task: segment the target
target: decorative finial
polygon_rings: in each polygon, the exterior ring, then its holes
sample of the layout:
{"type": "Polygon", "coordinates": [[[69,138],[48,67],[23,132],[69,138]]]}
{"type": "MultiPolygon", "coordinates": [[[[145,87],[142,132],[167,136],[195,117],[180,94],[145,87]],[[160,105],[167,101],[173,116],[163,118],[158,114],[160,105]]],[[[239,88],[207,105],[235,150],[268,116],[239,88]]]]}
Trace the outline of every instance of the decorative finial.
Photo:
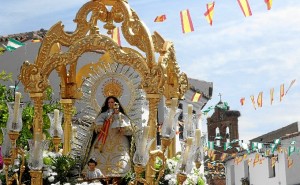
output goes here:
{"type": "Polygon", "coordinates": [[[222,94],[220,92],[218,96],[220,96],[220,103],[222,101],[221,98],[222,94]]]}

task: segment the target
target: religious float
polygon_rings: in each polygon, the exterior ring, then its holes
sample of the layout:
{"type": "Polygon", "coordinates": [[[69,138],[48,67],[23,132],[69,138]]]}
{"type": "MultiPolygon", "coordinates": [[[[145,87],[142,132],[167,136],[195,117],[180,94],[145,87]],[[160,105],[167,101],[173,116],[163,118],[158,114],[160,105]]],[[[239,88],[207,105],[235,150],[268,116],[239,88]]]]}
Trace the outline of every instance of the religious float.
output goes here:
{"type": "MultiPolygon", "coordinates": [[[[35,185],[47,184],[43,179],[45,175],[45,151],[49,151],[49,144],[53,146],[51,159],[56,158],[62,149],[61,155],[71,157],[77,165],[77,174],[73,178],[73,183],[84,183],[84,178],[80,177],[85,171],[87,162],[90,157],[90,151],[93,144],[93,135],[95,128],[95,121],[106,98],[112,96],[117,98],[124,109],[131,125],[130,161],[126,161],[130,166],[131,177],[127,184],[162,184],[168,181],[180,184],[189,183],[185,180],[190,172],[200,169],[203,152],[201,141],[201,132],[199,128],[199,117],[192,114],[193,106],[189,105],[185,120],[183,150],[176,153],[176,130],[178,117],[181,112],[178,108],[178,100],[182,99],[189,86],[186,73],[181,72],[177,63],[173,43],[165,40],[159,33],[155,32],[151,35],[134,10],[132,10],[126,0],[92,0],[83,5],[78,12],[74,21],[77,25],[76,31],[67,34],[63,29],[64,27],[60,21],[51,27],[44,38],[35,61],[25,61],[21,67],[19,78],[30,96],[34,111],[32,127],[33,138],[29,139],[29,151],[16,145],[22,127],[22,112],[23,106],[20,102],[21,95],[18,91],[15,95],[15,101],[7,104],[9,108],[9,118],[7,122],[7,128],[3,129],[4,141],[2,147],[2,152],[4,163],[4,171],[6,184],[25,184],[23,174],[28,170],[30,174],[30,184],[35,185]],[[53,72],[57,72],[60,86],[60,110],[56,109],[49,115],[51,140],[44,137],[43,108],[47,88],[51,87],[48,77],[53,72]],[[161,146],[157,147],[158,107],[163,98],[164,106],[164,123],[161,129],[161,146]],[[86,64],[79,68],[80,57],[87,53],[99,53],[99,61],[86,64]],[[119,27],[125,40],[130,47],[120,46],[110,36],[116,27],[119,27]],[[76,116],[78,121],[74,121],[74,106],[80,107],[81,114],[76,116]],[[16,160],[20,162],[17,170],[12,170],[16,160]],[[172,158],[176,160],[176,165],[172,164],[172,158]],[[99,21],[103,29],[99,28],[99,21]],[[169,177],[165,177],[168,172],[169,177]]],[[[100,179],[95,179],[107,184],[114,183],[113,179],[120,177],[118,171],[125,163],[118,161],[112,165],[107,167],[104,175],[100,179]]],[[[198,171],[195,177],[197,182],[203,182],[198,171]]],[[[112,148],[117,146],[109,142],[112,148]]],[[[102,161],[97,161],[100,165],[104,165],[102,161]]],[[[114,160],[107,158],[106,162],[114,160]]],[[[59,182],[52,180],[53,184],[59,182]]]]}

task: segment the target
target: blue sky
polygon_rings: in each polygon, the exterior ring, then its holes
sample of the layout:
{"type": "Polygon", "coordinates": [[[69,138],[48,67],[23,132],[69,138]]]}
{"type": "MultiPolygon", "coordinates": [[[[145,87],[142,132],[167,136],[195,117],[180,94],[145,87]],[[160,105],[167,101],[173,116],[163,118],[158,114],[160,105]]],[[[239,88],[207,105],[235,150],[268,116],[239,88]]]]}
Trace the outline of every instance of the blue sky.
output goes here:
{"type": "MultiPolygon", "coordinates": [[[[216,0],[213,27],[208,24],[203,15],[208,1],[198,0],[189,0],[185,1],[179,0],[129,0],[129,4],[133,8],[148,27],[151,33],[157,31],[167,40],[173,41],[176,49],[176,55],[181,71],[186,72],[189,77],[207,81],[214,83],[213,99],[208,102],[206,107],[217,104],[219,100],[218,94],[222,93],[222,100],[228,102],[231,109],[240,111],[239,125],[240,139],[247,140],[294,122],[300,121],[300,113],[299,108],[300,102],[299,71],[300,49],[299,45],[300,41],[300,0],[288,0],[284,1],[274,0],[272,10],[268,11],[263,0],[249,0],[253,16],[245,18],[240,9],[236,0],[230,1],[216,0]],[[179,13],[183,9],[189,9],[195,29],[193,33],[182,34],[179,13]],[[257,96],[260,91],[264,92],[263,107],[255,110],[250,101],[250,95],[257,96]],[[287,95],[279,103],[279,86],[284,83],[286,89],[294,78],[296,82],[287,95]],[[153,21],[156,15],[166,14],[167,20],[162,23],[154,23],[153,21]],[[270,88],[275,88],[274,105],[270,106],[269,94],[270,88]],[[241,97],[246,98],[245,106],[241,106],[239,102],[241,97]]],[[[88,1],[80,0],[65,1],[57,0],[26,0],[20,1],[13,0],[1,2],[0,10],[0,35],[4,35],[38,30],[42,28],[48,29],[57,22],[61,20],[65,26],[65,30],[70,31],[74,30],[76,25],[72,21],[80,7],[88,1]]]]}

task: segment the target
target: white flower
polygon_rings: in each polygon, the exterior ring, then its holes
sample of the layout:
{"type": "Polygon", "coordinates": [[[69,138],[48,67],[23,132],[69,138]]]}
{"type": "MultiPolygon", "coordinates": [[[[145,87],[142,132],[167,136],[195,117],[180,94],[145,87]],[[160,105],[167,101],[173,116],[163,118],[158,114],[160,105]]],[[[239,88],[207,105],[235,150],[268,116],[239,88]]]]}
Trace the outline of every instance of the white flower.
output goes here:
{"type": "Polygon", "coordinates": [[[172,179],[172,174],[169,174],[165,176],[165,180],[167,180],[167,181],[171,179],[172,179]]]}
{"type": "Polygon", "coordinates": [[[168,185],[177,185],[177,183],[176,178],[173,178],[168,181],[168,185]]]}
{"type": "Polygon", "coordinates": [[[48,170],[44,171],[43,172],[43,177],[49,177],[50,175],[50,171],[48,170]]]}
{"type": "Polygon", "coordinates": [[[49,178],[48,176],[48,181],[51,182],[53,182],[55,180],[54,176],[50,176],[49,178]]]}
{"type": "Polygon", "coordinates": [[[65,183],[62,185],[72,185],[69,183],[65,183]]]}
{"type": "Polygon", "coordinates": [[[60,181],[54,184],[50,184],[53,185],[60,185],[60,181]]]}
{"type": "Polygon", "coordinates": [[[58,173],[54,172],[50,174],[53,176],[56,176],[57,174],[58,173]]]}

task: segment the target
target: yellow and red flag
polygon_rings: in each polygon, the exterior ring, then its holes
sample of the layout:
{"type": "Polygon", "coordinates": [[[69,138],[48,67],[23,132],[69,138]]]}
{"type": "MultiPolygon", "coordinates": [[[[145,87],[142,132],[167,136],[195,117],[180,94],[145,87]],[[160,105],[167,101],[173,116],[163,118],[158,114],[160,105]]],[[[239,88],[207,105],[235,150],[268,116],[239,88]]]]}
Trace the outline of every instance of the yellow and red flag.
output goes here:
{"type": "Polygon", "coordinates": [[[251,9],[249,5],[248,0],[237,0],[241,9],[242,9],[244,16],[247,17],[252,15],[251,9]]]}
{"type": "Polygon", "coordinates": [[[222,162],[226,159],[227,155],[227,153],[223,153],[221,156],[221,158],[220,158],[222,162]]]}
{"type": "Polygon", "coordinates": [[[119,27],[117,27],[113,29],[111,37],[119,46],[121,46],[121,42],[120,37],[119,27]]]}
{"type": "Polygon", "coordinates": [[[192,98],[192,102],[198,102],[201,98],[202,95],[199,93],[195,92],[192,98]]]}
{"type": "Polygon", "coordinates": [[[291,168],[293,164],[293,158],[292,160],[289,156],[288,159],[288,168],[291,168]]]}
{"type": "Polygon", "coordinates": [[[267,4],[267,9],[270,10],[272,6],[272,0],[265,0],[266,6],[267,4]]]}
{"type": "Polygon", "coordinates": [[[271,105],[272,105],[274,98],[274,88],[271,88],[270,91],[270,99],[271,105]]]}
{"type": "Polygon", "coordinates": [[[260,92],[258,96],[257,101],[258,107],[262,107],[262,102],[263,92],[260,92]]]}
{"type": "Polygon", "coordinates": [[[253,95],[250,96],[254,109],[256,110],[256,107],[254,97],[253,95]]]}
{"type": "Polygon", "coordinates": [[[245,101],[245,97],[244,97],[240,99],[240,102],[242,106],[244,105],[245,101]]]}
{"type": "Polygon", "coordinates": [[[193,23],[192,22],[189,11],[187,8],[186,10],[184,10],[180,11],[180,15],[182,28],[183,33],[188,33],[194,31],[193,23]]]}
{"type": "Polygon", "coordinates": [[[284,90],[284,84],[281,84],[280,87],[280,102],[281,102],[284,95],[285,95],[284,90]]]}
{"type": "Polygon", "coordinates": [[[207,10],[204,14],[204,15],[206,18],[209,24],[212,26],[213,19],[214,13],[214,8],[215,2],[211,2],[213,3],[208,3],[206,6],[207,10]]]}
{"type": "Polygon", "coordinates": [[[272,169],[274,167],[277,160],[278,160],[277,155],[276,157],[272,157],[271,159],[271,163],[272,169]]]}
{"type": "Polygon", "coordinates": [[[164,22],[166,19],[166,15],[159,15],[161,16],[157,16],[154,21],[155,22],[164,22]]]}
{"type": "Polygon", "coordinates": [[[41,39],[37,38],[34,38],[30,41],[36,43],[38,42],[41,42],[41,39]]]}
{"type": "Polygon", "coordinates": [[[255,158],[253,162],[253,167],[255,167],[256,163],[258,163],[260,161],[259,158],[259,153],[256,153],[255,156],[255,158]]]}
{"type": "Polygon", "coordinates": [[[295,83],[296,79],[292,80],[286,92],[285,91],[285,96],[289,90],[294,83],[295,83]]]}

